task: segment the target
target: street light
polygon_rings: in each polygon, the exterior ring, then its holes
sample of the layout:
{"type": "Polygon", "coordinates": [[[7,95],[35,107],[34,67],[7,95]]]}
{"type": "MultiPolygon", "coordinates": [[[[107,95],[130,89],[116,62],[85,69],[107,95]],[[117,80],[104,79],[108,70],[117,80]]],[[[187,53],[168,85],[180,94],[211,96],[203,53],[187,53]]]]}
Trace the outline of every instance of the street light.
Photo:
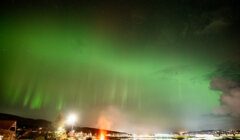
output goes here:
{"type": "Polygon", "coordinates": [[[73,131],[73,126],[77,120],[77,116],[74,114],[70,114],[67,118],[67,124],[71,125],[73,131]]]}

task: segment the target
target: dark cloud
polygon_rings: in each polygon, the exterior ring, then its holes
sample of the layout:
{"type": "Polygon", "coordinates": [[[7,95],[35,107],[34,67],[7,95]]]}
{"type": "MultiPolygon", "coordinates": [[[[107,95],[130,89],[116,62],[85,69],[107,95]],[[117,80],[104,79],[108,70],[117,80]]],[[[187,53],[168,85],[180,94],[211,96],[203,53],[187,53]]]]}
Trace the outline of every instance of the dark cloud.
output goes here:
{"type": "Polygon", "coordinates": [[[233,117],[240,117],[240,89],[239,84],[233,81],[221,78],[214,78],[211,82],[211,87],[214,89],[218,90],[222,92],[220,99],[221,105],[220,107],[214,110],[214,113],[217,114],[222,115],[226,115],[228,114],[232,116],[233,117]]]}
{"type": "Polygon", "coordinates": [[[217,33],[221,32],[220,33],[225,31],[230,25],[231,24],[221,19],[216,19],[218,20],[214,20],[207,25],[204,29],[198,32],[198,34],[206,34],[217,33]]]}
{"type": "Polygon", "coordinates": [[[237,58],[235,53],[235,56],[232,56],[232,59],[223,63],[219,65],[218,66],[216,70],[210,75],[212,79],[213,78],[216,77],[220,77],[224,79],[226,79],[237,82],[238,84],[240,81],[240,62],[239,64],[240,60],[238,56],[237,58]]]}
{"type": "Polygon", "coordinates": [[[235,118],[239,118],[240,116],[240,87],[238,70],[240,67],[239,63],[235,62],[227,63],[225,63],[218,68],[215,72],[214,76],[211,81],[210,85],[213,90],[217,90],[221,92],[220,101],[220,107],[219,107],[214,110],[214,114],[219,115],[228,115],[235,118]]]}

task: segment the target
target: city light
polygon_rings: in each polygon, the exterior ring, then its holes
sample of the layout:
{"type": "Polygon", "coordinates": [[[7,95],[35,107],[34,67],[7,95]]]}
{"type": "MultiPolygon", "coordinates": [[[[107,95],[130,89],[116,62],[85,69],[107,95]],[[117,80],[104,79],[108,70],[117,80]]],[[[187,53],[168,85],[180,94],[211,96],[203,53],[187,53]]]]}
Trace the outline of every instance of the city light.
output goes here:
{"type": "Polygon", "coordinates": [[[64,128],[63,127],[59,127],[58,126],[57,131],[62,132],[64,131],[64,128]]]}
{"type": "Polygon", "coordinates": [[[70,114],[67,118],[66,123],[72,126],[72,130],[73,130],[73,126],[76,122],[77,120],[77,116],[74,114],[70,114]]]}

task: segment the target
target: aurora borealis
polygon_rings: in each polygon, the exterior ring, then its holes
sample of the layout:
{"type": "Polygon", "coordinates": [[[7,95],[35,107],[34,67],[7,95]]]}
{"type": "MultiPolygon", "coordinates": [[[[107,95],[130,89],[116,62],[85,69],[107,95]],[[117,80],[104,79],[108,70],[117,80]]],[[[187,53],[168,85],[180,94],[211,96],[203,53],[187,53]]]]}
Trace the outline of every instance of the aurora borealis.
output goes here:
{"type": "MultiPolygon", "coordinates": [[[[220,65],[230,61],[239,64],[239,16],[240,3],[236,0],[209,0],[197,1],[183,0],[166,2],[153,0],[135,1],[100,1],[75,0],[63,1],[51,0],[36,1],[24,0],[20,1],[8,1],[1,5],[0,30],[0,62],[1,66],[0,73],[0,112],[10,113],[30,117],[54,120],[59,112],[76,111],[79,115],[80,119],[78,123],[83,126],[99,127],[99,120],[106,120],[110,123],[105,127],[109,129],[136,132],[145,130],[150,132],[163,130],[198,129],[214,129],[239,127],[239,114],[233,116],[225,114],[214,114],[214,110],[221,105],[222,92],[211,89],[211,82],[219,73],[218,69],[224,69],[220,65]]],[[[224,71],[220,77],[235,81],[239,86],[239,68],[234,71],[224,71]]]]}

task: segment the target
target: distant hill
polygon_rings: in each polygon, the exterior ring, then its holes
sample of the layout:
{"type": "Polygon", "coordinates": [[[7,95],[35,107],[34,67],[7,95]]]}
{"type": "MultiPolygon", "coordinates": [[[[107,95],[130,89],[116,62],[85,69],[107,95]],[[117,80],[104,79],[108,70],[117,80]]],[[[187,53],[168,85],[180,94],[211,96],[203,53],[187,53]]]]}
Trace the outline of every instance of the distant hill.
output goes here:
{"type": "Polygon", "coordinates": [[[34,119],[21,117],[14,115],[7,114],[1,113],[0,114],[0,120],[16,120],[17,122],[17,127],[19,127],[24,128],[22,127],[29,128],[37,128],[42,127],[51,128],[51,122],[46,120],[40,119],[34,119]]]}
{"type": "Polygon", "coordinates": [[[77,131],[81,131],[85,133],[89,133],[96,134],[100,133],[100,131],[105,131],[106,133],[113,134],[128,134],[124,132],[113,131],[109,130],[101,130],[97,128],[83,127],[76,127],[75,130],[77,131]]]}
{"type": "MultiPolygon", "coordinates": [[[[40,127],[48,128],[49,129],[53,129],[52,124],[51,122],[46,120],[40,119],[36,119],[20,117],[21,116],[12,115],[8,114],[0,113],[0,120],[16,120],[17,122],[17,127],[24,128],[29,128],[36,129],[40,127]]],[[[83,131],[81,132],[87,133],[98,134],[100,131],[101,130],[97,128],[83,127],[74,127],[76,131],[83,131]]],[[[117,134],[127,134],[127,133],[115,131],[107,130],[102,130],[106,132],[106,133],[117,134]]],[[[67,130],[70,130],[72,128],[67,128],[67,130]]]]}

